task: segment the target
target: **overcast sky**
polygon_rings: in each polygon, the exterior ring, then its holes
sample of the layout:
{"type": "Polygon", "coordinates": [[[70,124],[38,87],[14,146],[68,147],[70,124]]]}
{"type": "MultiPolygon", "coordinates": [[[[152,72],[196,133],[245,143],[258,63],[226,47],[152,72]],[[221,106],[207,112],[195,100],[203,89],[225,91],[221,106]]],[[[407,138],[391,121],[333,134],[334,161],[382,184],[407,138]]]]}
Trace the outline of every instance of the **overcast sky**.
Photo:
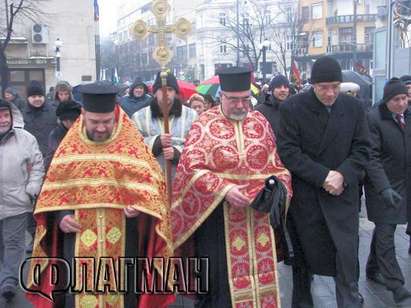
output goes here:
{"type": "Polygon", "coordinates": [[[116,22],[116,0],[100,0],[98,1],[99,5],[100,17],[99,21],[100,27],[100,32],[102,36],[107,36],[107,35],[115,30],[116,22]]]}

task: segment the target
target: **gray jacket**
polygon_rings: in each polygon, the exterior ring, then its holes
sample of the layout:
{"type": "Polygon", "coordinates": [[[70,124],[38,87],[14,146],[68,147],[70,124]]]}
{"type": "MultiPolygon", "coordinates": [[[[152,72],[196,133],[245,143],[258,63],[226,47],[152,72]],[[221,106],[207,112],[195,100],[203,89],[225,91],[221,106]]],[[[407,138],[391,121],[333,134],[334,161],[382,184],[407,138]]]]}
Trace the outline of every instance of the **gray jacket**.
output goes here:
{"type": "Polygon", "coordinates": [[[19,128],[13,128],[9,133],[0,140],[0,220],[9,217],[32,211],[34,201],[40,190],[44,175],[43,158],[35,137],[23,129],[19,128]]]}

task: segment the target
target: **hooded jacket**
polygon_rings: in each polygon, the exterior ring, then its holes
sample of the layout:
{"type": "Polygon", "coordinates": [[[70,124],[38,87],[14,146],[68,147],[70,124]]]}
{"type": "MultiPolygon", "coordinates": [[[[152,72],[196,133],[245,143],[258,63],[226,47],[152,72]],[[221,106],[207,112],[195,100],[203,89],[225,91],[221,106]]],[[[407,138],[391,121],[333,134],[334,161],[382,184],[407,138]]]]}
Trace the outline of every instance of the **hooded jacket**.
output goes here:
{"type": "Polygon", "coordinates": [[[130,118],[131,118],[133,114],[139,110],[148,106],[149,106],[151,101],[152,101],[152,97],[151,96],[146,93],[148,93],[148,89],[147,87],[141,80],[137,79],[130,87],[129,91],[129,95],[124,97],[120,100],[120,104],[122,108],[130,118]],[[144,93],[141,97],[137,97],[133,95],[134,89],[138,86],[142,86],[144,89],[144,93]]]}
{"type": "Polygon", "coordinates": [[[13,123],[13,128],[0,139],[0,220],[5,218],[19,215],[33,210],[33,202],[40,190],[44,175],[43,158],[35,137],[25,130],[20,128],[16,128],[13,123]]]}

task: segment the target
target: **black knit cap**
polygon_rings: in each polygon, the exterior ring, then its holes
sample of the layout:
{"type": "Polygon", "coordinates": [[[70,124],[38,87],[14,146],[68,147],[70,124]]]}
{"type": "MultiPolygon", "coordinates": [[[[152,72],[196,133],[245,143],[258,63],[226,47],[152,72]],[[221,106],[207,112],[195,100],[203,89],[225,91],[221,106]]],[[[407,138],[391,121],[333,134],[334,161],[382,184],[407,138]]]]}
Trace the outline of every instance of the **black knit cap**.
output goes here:
{"type": "Polygon", "coordinates": [[[26,90],[27,96],[28,97],[37,95],[40,96],[45,96],[44,89],[41,83],[37,81],[30,81],[30,83],[26,90]]]}
{"type": "Polygon", "coordinates": [[[273,91],[276,88],[280,88],[278,87],[284,86],[288,88],[290,87],[289,81],[285,76],[281,75],[276,75],[271,81],[269,85],[269,91],[273,91]]]}
{"type": "Polygon", "coordinates": [[[400,77],[400,80],[406,85],[411,84],[411,75],[404,75],[400,77]]]}
{"type": "Polygon", "coordinates": [[[76,102],[71,100],[71,101],[64,102],[59,104],[56,110],[56,114],[59,119],[62,120],[72,120],[72,121],[76,120],[81,113],[81,105],[76,102]]]}
{"type": "Polygon", "coordinates": [[[116,95],[118,91],[117,87],[116,87],[110,83],[102,81],[80,86],[80,93],[82,93],[83,103],[83,108],[87,111],[97,113],[109,113],[114,111],[116,103],[116,95]]]}
{"type": "MultiPolygon", "coordinates": [[[[173,88],[176,92],[178,95],[179,91],[179,88],[176,77],[171,73],[167,73],[166,82],[166,86],[169,87],[173,88]]],[[[156,77],[155,81],[153,85],[153,93],[155,94],[157,90],[161,88],[162,84],[161,83],[160,72],[159,72],[156,77]]]]}
{"type": "Polygon", "coordinates": [[[312,67],[311,76],[311,82],[312,84],[324,82],[333,82],[337,81],[342,82],[342,71],[340,66],[338,62],[333,58],[329,56],[323,56],[316,60],[312,67]]]}
{"type": "Polygon", "coordinates": [[[250,90],[251,84],[251,72],[248,68],[238,67],[229,67],[231,68],[226,68],[219,71],[217,73],[219,76],[220,86],[222,91],[233,92],[250,90]]]}
{"type": "Polygon", "coordinates": [[[400,80],[397,78],[393,78],[388,81],[384,87],[383,101],[381,102],[384,104],[388,103],[391,99],[398,95],[404,94],[406,95],[408,94],[408,90],[404,83],[400,80]]]}

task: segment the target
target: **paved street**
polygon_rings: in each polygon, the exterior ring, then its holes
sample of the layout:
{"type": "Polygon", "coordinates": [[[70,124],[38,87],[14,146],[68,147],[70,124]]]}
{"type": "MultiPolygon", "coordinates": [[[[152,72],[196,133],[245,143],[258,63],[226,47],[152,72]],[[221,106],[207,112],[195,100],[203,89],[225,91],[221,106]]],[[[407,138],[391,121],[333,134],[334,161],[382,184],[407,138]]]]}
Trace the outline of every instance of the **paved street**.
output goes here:
{"type": "MultiPolygon", "coordinates": [[[[360,290],[365,299],[364,308],[384,308],[397,307],[393,301],[390,293],[381,286],[365,280],[365,266],[374,225],[363,217],[360,224],[360,263],[361,267],[360,290]]],[[[332,308],[336,307],[334,286],[333,278],[315,276],[313,286],[313,291],[315,303],[315,307],[324,308],[332,308]]],[[[396,236],[396,243],[398,259],[406,280],[406,286],[411,290],[411,257],[408,253],[408,248],[409,238],[405,233],[405,226],[401,226],[397,229],[396,236]]],[[[281,299],[283,308],[291,307],[291,292],[292,288],[291,271],[290,267],[280,264],[279,268],[280,276],[281,299]]],[[[24,298],[21,292],[14,301],[12,305],[7,305],[3,302],[0,302],[0,307],[6,307],[27,308],[31,306],[24,298]]],[[[193,306],[180,298],[171,308],[189,308],[193,306]]],[[[400,307],[411,307],[411,301],[400,307]]]]}

